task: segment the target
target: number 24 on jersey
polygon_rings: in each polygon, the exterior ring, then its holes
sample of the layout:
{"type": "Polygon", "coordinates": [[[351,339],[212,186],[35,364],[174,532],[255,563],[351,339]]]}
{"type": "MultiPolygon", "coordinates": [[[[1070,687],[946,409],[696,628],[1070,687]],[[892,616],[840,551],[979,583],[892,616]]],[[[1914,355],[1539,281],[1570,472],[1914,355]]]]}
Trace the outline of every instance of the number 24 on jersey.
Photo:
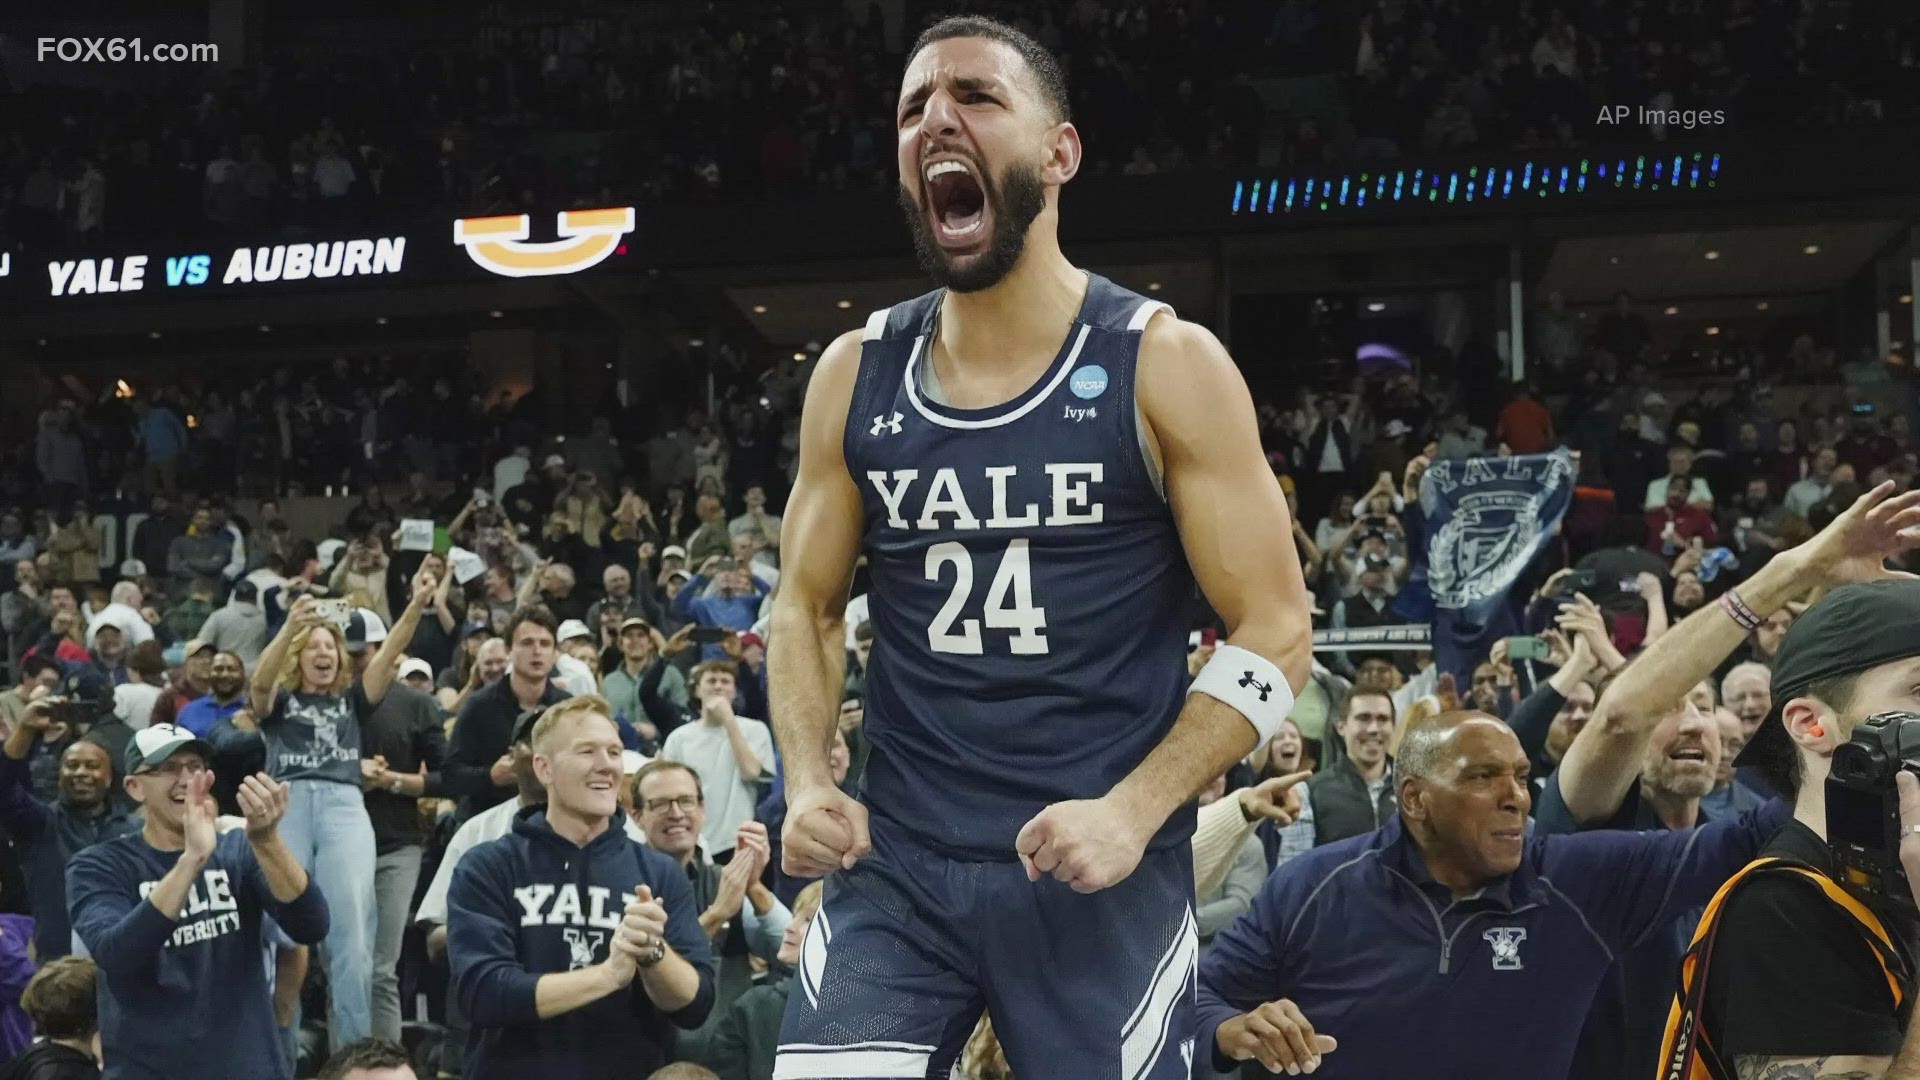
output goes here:
{"type": "MultiPolygon", "coordinates": [[[[1016,655],[1036,655],[1048,653],[1045,610],[1033,603],[1029,541],[1023,537],[1009,541],[988,590],[983,616],[987,628],[1013,631],[1008,640],[1009,651],[1016,655]]],[[[962,543],[948,541],[932,545],[926,552],[925,577],[929,581],[939,582],[948,563],[956,569],[952,590],[928,629],[929,646],[934,652],[980,656],[984,651],[980,619],[958,618],[972,594],[975,578],[972,555],[962,543]]]]}

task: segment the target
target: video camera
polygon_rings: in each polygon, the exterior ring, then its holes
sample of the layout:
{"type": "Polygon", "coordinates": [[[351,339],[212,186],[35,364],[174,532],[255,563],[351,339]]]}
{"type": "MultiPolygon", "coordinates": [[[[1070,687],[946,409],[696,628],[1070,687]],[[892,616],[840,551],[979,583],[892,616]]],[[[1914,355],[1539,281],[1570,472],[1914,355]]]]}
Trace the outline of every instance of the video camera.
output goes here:
{"type": "Polygon", "coordinates": [[[1869,717],[1855,729],[1850,739],[1835,749],[1826,789],[1828,837],[1842,886],[1864,900],[1895,905],[1910,911],[1916,907],[1899,856],[1901,825],[1895,777],[1903,769],[1920,775],[1920,712],[1886,712],[1869,717]]]}

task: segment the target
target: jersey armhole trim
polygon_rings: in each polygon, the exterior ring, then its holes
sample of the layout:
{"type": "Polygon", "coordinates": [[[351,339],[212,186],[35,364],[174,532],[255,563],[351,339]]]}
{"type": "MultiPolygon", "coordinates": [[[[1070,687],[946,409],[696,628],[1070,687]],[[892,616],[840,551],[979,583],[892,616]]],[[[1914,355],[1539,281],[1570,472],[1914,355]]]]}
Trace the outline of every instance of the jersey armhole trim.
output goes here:
{"type": "Polygon", "coordinates": [[[869,316],[866,322],[863,333],[863,341],[872,341],[880,339],[884,334],[887,321],[892,308],[888,307],[874,311],[869,316]]]}
{"type": "Polygon", "coordinates": [[[1175,311],[1165,302],[1146,298],[1135,310],[1128,321],[1126,329],[1130,332],[1142,332],[1153,315],[1163,309],[1171,316],[1175,311]]]}

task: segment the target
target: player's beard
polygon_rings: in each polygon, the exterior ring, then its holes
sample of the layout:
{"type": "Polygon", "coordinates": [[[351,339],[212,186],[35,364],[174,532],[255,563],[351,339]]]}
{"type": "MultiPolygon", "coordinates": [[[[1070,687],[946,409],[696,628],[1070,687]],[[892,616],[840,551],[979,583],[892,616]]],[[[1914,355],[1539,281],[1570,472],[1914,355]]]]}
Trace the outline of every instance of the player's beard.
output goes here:
{"type": "Polygon", "coordinates": [[[1027,230],[1045,207],[1044,188],[1037,166],[1017,163],[1009,165],[996,182],[981,174],[982,195],[993,217],[993,232],[988,248],[965,267],[958,267],[933,236],[930,209],[924,187],[918,200],[903,184],[898,189],[898,199],[913,237],[916,256],[922,268],[940,286],[961,294],[980,291],[998,284],[1016,265],[1023,252],[1027,230]]]}

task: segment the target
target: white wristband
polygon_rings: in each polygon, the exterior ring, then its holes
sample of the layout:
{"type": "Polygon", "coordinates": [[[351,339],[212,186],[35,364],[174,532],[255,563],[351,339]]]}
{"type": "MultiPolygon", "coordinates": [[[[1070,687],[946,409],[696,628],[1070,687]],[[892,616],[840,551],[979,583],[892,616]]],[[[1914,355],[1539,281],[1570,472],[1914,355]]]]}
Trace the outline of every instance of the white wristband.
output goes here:
{"type": "Polygon", "coordinates": [[[1293,708],[1294,696],[1285,677],[1275,664],[1252,651],[1229,644],[1220,644],[1189,689],[1189,693],[1200,692],[1231,706],[1242,714],[1256,730],[1260,743],[1268,741],[1293,708]]]}

